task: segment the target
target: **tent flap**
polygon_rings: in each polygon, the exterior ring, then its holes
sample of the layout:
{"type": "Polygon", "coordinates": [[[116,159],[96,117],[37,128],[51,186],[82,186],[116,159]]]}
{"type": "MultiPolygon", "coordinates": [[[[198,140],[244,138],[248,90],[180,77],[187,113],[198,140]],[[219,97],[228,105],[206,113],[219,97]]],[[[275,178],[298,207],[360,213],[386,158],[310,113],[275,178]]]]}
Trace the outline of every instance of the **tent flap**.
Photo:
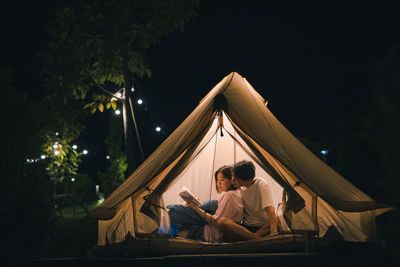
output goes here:
{"type": "Polygon", "coordinates": [[[319,196],[327,202],[334,207],[335,207],[340,210],[348,212],[360,212],[384,208],[388,208],[388,206],[377,202],[375,201],[347,201],[336,199],[331,197],[323,196],[319,196]]]}
{"type": "Polygon", "coordinates": [[[111,219],[115,216],[117,209],[115,208],[110,208],[98,207],[90,213],[88,214],[88,218],[91,218],[101,220],[107,220],[111,219]]]}

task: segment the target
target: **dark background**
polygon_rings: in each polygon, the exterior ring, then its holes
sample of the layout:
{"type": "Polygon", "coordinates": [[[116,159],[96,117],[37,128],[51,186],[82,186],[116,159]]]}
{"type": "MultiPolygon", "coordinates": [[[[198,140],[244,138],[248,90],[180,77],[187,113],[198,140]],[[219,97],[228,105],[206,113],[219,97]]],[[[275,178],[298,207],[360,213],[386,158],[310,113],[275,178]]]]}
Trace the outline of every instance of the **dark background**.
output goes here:
{"type": "MultiPolygon", "coordinates": [[[[172,33],[148,51],[148,62],[153,74],[151,78],[135,78],[136,95],[144,98],[145,105],[135,105],[145,156],[149,155],[191,112],[210,89],[232,71],[236,71],[247,79],[258,92],[269,101],[268,107],[275,115],[295,136],[324,144],[323,136],[334,118],[344,117],[352,102],[361,100],[364,94],[363,87],[367,86],[365,74],[354,71],[358,66],[378,64],[391,49],[399,44],[398,28],[400,20],[395,6],[367,2],[339,4],[335,2],[325,3],[307,3],[286,2],[279,4],[264,3],[260,1],[201,1],[197,16],[186,25],[183,32],[172,33]],[[157,134],[154,129],[159,124],[163,130],[157,134]]],[[[2,41],[0,64],[14,66],[17,88],[28,92],[31,99],[39,99],[45,94],[40,77],[40,65],[36,57],[37,52],[44,48],[49,39],[46,28],[55,15],[55,10],[67,1],[14,1],[3,5],[0,12],[0,20],[2,41]]],[[[108,118],[123,119],[110,112],[94,115],[85,122],[86,128],[79,141],[82,147],[86,147],[90,152],[83,167],[94,174],[106,164],[106,153],[103,141],[107,134],[108,118]]],[[[335,147],[325,147],[334,151],[335,147]]]]}

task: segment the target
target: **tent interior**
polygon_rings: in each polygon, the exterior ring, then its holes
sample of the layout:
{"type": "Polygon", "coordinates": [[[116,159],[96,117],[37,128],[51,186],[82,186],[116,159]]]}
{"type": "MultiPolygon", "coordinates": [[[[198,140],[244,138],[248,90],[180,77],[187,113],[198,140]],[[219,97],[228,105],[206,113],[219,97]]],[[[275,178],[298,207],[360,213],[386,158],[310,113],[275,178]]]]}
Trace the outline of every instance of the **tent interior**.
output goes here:
{"type": "MultiPolygon", "coordinates": [[[[256,156],[246,144],[232,126],[224,113],[223,116],[223,127],[220,127],[220,121],[219,116],[215,118],[213,124],[195,152],[195,156],[188,165],[176,178],[169,186],[162,196],[165,207],[171,204],[183,203],[183,199],[178,195],[183,186],[187,187],[193,193],[200,198],[201,201],[219,199],[221,194],[217,193],[214,176],[216,170],[225,165],[232,165],[242,160],[252,161],[256,168],[256,176],[265,179],[271,187],[275,209],[278,210],[278,205],[282,202],[283,192],[283,188],[260,166],[256,156]]],[[[168,228],[168,225],[161,225],[160,228],[168,228]]],[[[168,220],[162,221],[168,224],[168,220]]],[[[286,225],[285,230],[289,230],[286,225]]]]}
{"type": "Polygon", "coordinates": [[[183,202],[178,194],[184,185],[203,201],[221,197],[215,190],[214,172],[223,165],[231,165],[242,160],[251,160],[256,167],[256,176],[266,180],[271,187],[275,209],[283,231],[307,231],[318,237],[323,237],[327,231],[333,227],[346,241],[357,242],[376,241],[375,217],[392,209],[376,202],[333,170],[304,146],[276,119],[266,106],[266,102],[243,77],[236,73],[231,73],[213,88],[186,119],[140,167],[89,216],[98,219],[98,246],[105,246],[122,242],[129,236],[135,238],[142,235],[153,235],[170,230],[170,222],[166,206],[183,202]],[[222,96],[224,103],[221,102],[218,96],[222,96]]]}

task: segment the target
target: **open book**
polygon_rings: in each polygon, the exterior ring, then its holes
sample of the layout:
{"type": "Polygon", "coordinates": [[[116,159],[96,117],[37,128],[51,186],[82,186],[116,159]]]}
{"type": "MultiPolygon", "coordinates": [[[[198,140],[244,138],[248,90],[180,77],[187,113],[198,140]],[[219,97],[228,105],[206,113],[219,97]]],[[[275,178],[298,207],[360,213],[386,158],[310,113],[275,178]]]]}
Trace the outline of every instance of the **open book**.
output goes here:
{"type": "Polygon", "coordinates": [[[191,202],[195,204],[201,206],[199,205],[203,205],[202,204],[198,199],[189,189],[184,186],[183,186],[182,190],[179,192],[179,196],[185,200],[187,202],[191,202]]]}

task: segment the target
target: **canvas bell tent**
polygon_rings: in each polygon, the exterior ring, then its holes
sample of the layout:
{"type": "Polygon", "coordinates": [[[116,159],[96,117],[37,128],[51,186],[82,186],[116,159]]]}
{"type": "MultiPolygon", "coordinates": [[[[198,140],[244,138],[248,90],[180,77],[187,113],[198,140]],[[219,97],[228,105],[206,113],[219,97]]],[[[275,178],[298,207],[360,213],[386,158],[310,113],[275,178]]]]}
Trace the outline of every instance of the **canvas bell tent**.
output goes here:
{"type": "MultiPolygon", "coordinates": [[[[323,237],[330,227],[335,227],[346,241],[359,242],[367,242],[376,240],[375,217],[391,209],[376,202],[319,159],[294,137],[278,120],[266,106],[266,102],[243,77],[236,73],[231,73],[220,82],[205,96],[194,110],[183,122],[126,180],[95,210],[89,216],[98,219],[98,246],[106,246],[123,242],[128,237],[132,240],[138,240],[145,236],[155,238],[163,230],[168,232],[169,220],[166,205],[183,202],[178,195],[183,185],[188,188],[202,200],[215,199],[220,198],[215,189],[214,172],[223,165],[230,165],[241,160],[250,160],[255,164],[257,176],[266,180],[272,188],[274,202],[278,217],[282,225],[282,239],[284,233],[310,232],[317,237],[323,237]]],[[[239,242],[244,247],[259,246],[258,241],[239,242]]],[[[187,241],[178,238],[178,243],[187,241]]]]}

